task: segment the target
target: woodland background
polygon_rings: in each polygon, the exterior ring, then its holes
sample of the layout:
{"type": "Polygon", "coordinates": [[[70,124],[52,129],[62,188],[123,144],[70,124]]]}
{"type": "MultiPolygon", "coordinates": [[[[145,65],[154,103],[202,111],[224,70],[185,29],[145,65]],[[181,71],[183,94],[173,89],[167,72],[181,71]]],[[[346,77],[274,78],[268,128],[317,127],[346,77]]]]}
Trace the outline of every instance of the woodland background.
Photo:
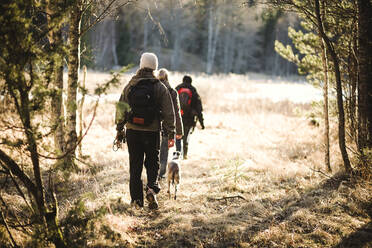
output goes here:
{"type": "Polygon", "coordinates": [[[136,5],[120,8],[115,15],[107,18],[84,36],[84,45],[87,49],[87,54],[82,58],[87,58],[86,64],[96,69],[102,70],[130,64],[137,64],[140,54],[145,51],[150,51],[159,55],[159,65],[173,71],[190,71],[212,73],[235,73],[258,72],[273,75],[290,75],[297,74],[296,66],[281,57],[274,49],[274,41],[279,40],[286,45],[291,43],[287,33],[288,27],[300,29],[299,18],[294,14],[288,13],[262,5],[245,4],[240,1],[186,1],[170,0],[168,1],[139,1],[136,5]]]}

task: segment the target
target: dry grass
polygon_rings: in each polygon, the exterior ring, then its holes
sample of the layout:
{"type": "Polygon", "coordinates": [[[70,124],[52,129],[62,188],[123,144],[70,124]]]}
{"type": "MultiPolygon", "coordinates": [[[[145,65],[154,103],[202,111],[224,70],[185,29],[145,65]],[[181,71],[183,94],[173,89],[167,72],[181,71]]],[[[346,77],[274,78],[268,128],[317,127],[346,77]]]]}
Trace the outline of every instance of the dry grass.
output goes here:
{"type": "MultiPolygon", "coordinates": [[[[310,169],[324,170],[321,139],[322,128],[310,125],[306,115],[310,108],[309,100],[319,98],[319,92],[304,84],[295,84],[256,75],[222,75],[208,76],[202,75],[193,75],[195,84],[199,91],[205,107],[205,130],[196,129],[190,140],[189,160],[182,161],[182,179],[177,201],[168,199],[165,189],[159,195],[159,211],[137,210],[130,208],[128,155],[126,148],[117,152],[112,151],[112,142],[115,135],[114,118],[114,104],[129,76],[126,76],[120,89],[113,89],[110,93],[114,96],[103,99],[99,108],[97,118],[83,144],[83,153],[90,156],[90,166],[81,164],[82,171],[71,178],[69,196],[71,201],[79,198],[84,200],[87,213],[105,209],[105,214],[95,222],[95,236],[87,243],[89,247],[114,246],[131,247],[334,247],[371,247],[371,198],[370,183],[355,183],[341,176],[328,179],[310,169]],[[245,198],[220,199],[224,197],[237,195],[245,198]]],[[[94,74],[90,72],[88,76],[88,87],[93,88],[95,84],[105,81],[106,74],[94,74]]],[[[336,171],[340,160],[336,145],[331,146],[333,167],[336,171]]],[[[174,86],[182,80],[182,74],[170,74],[170,81],[174,86]]],[[[68,209],[69,205],[63,201],[62,210],[68,209]]],[[[89,121],[89,106],[85,106],[87,110],[86,121],[89,121]]]]}

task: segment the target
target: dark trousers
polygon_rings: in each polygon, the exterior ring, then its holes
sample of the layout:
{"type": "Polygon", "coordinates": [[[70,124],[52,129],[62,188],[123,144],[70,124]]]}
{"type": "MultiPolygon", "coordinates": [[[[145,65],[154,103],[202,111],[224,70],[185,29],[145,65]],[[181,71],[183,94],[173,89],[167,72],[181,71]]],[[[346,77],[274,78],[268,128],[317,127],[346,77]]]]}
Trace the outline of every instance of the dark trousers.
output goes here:
{"type": "Polygon", "coordinates": [[[159,176],[162,177],[166,172],[167,163],[168,159],[168,150],[169,152],[168,143],[168,136],[162,136],[161,138],[160,155],[160,167],[159,176]]]}
{"type": "MultiPolygon", "coordinates": [[[[183,155],[183,157],[187,156],[188,151],[188,147],[189,139],[191,133],[193,129],[193,125],[185,125],[183,126],[184,130],[184,135],[182,139],[183,155]]],[[[181,150],[181,140],[176,140],[176,145],[177,149],[181,150]]]]}
{"type": "Polygon", "coordinates": [[[141,131],[133,130],[128,129],[126,132],[127,143],[129,155],[130,165],[130,193],[132,201],[137,200],[143,202],[143,185],[141,177],[143,165],[145,165],[147,177],[147,187],[153,189],[155,193],[158,193],[160,190],[157,180],[158,173],[159,167],[159,156],[160,136],[160,132],[141,131]]]}

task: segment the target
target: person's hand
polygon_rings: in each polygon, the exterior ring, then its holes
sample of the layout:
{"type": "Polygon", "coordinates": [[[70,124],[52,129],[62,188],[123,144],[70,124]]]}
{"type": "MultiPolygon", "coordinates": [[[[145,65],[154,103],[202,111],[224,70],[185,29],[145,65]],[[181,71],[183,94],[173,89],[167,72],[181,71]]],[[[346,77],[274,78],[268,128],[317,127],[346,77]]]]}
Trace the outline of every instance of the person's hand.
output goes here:
{"type": "Polygon", "coordinates": [[[169,139],[168,142],[168,148],[169,148],[173,147],[175,142],[174,143],[174,139],[169,139]]]}
{"type": "Polygon", "coordinates": [[[176,139],[179,139],[177,140],[182,139],[182,135],[176,135],[176,139]]]}
{"type": "Polygon", "coordinates": [[[116,144],[117,148],[121,148],[122,144],[120,140],[118,139],[116,139],[116,144]]]}
{"type": "Polygon", "coordinates": [[[115,140],[116,145],[119,149],[121,146],[121,141],[120,137],[121,139],[120,131],[117,131],[116,137],[115,140]]]}
{"type": "Polygon", "coordinates": [[[123,131],[117,131],[116,139],[116,143],[118,147],[121,147],[121,144],[124,143],[125,143],[125,132],[123,131]]]}

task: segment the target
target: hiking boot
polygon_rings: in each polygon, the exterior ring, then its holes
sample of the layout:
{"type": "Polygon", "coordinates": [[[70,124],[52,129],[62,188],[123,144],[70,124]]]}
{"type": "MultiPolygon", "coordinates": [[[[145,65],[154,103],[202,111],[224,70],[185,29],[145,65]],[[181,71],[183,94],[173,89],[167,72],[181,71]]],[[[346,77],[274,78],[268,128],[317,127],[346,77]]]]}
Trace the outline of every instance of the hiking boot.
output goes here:
{"type": "Polygon", "coordinates": [[[136,209],[144,208],[143,207],[143,202],[142,202],[139,200],[132,200],[130,205],[136,209]]]}
{"type": "Polygon", "coordinates": [[[149,208],[152,209],[158,209],[158,204],[155,193],[154,192],[151,188],[148,188],[146,194],[146,199],[148,200],[149,204],[149,208]]]}

